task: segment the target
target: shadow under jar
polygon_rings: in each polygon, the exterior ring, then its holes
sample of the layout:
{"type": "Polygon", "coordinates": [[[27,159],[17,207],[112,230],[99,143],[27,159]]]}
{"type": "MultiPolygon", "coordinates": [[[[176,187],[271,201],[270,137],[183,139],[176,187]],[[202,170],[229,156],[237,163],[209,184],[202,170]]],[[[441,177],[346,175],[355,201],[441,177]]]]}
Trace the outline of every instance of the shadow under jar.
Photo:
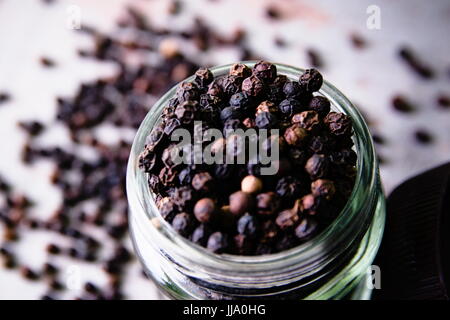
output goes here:
{"type": "MultiPolygon", "coordinates": [[[[179,235],[159,213],[154,200],[154,195],[149,188],[146,175],[138,166],[139,154],[144,148],[146,138],[160,119],[161,112],[175,92],[176,86],[168,91],[151,109],[141,125],[133,144],[127,170],[127,192],[130,209],[130,229],[134,248],[146,272],[166,295],[176,299],[370,299],[371,290],[364,280],[370,272],[370,268],[381,241],[385,218],[385,201],[380,182],[378,166],[370,134],[362,116],[346,97],[325,80],[319,93],[329,99],[334,110],[348,114],[353,121],[355,150],[358,156],[356,182],[348,202],[333,223],[311,240],[294,248],[274,254],[255,256],[243,256],[224,254],[215,254],[179,235]]],[[[297,80],[304,70],[276,63],[278,74],[285,74],[290,80],[297,80]]],[[[215,77],[226,75],[231,65],[210,68],[215,77]]],[[[256,62],[244,62],[251,68],[256,62]]],[[[184,81],[193,81],[192,77],[184,81]]]]}

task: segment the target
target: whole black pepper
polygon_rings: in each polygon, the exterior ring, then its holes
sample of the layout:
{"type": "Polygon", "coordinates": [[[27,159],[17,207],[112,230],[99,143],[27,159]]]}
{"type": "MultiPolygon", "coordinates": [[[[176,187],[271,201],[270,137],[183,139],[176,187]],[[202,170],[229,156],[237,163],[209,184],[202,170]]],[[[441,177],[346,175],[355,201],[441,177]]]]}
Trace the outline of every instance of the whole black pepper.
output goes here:
{"type": "Polygon", "coordinates": [[[255,216],[254,216],[247,213],[242,216],[239,219],[237,223],[237,230],[239,234],[246,236],[250,238],[256,238],[259,232],[260,226],[258,220],[255,216]]]}
{"type": "Polygon", "coordinates": [[[304,241],[309,239],[317,232],[318,226],[317,222],[312,218],[308,217],[304,217],[295,230],[295,234],[299,240],[304,241]]]}
{"type": "Polygon", "coordinates": [[[269,62],[261,60],[255,64],[252,71],[254,76],[255,76],[266,83],[268,83],[272,82],[275,78],[277,74],[277,70],[275,65],[269,62]]]}
{"type": "Polygon", "coordinates": [[[207,68],[200,68],[195,72],[195,76],[194,81],[196,83],[198,87],[203,89],[206,90],[208,85],[214,80],[214,77],[211,71],[207,68]]]}
{"type": "Polygon", "coordinates": [[[222,110],[220,114],[221,121],[224,123],[228,120],[233,119],[241,119],[243,118],[243,114],[240,108],[238,107],[237,107],[230,106],[223,109],[222,110]]]}
{"type": "Polygon", "coordinates": [[[176,215],[175,216],[172,221],[172,226],[176,232],[177,231],[180,235],[187,237],[188,237],[195,227],[195,224],[193,219],[191,215],[187,213],[183,212],[176,215]]]}
{"type": "Polygon", "coordinates": [[[213,189],[214,183],[214,181],[212,177],[209,172],[200,172],[195,174],[192,180],[192,186],[195,190],[205,192],[209,192],[213,189]]]}
{"type": "Polygon", "coordinates": [[[320,96],[315,96],[310,100],[308,108],[313,111],[317,112],[322,118],[326,116],[329,113],[330,109],[330,102],[326,97],[320,96]]]}
{"type": "Polygon", "coordinates": [[[289,209],[288,209],[279,213],[275,221],[278,226],[281,230],[285,230],[291,228],[295,226],[299,220],[299,216],[295,210],[289,209]]]}
{"type": "Polygon", "coordinates": [[[192,241],[197,244],[202,246],[206,246],[209,238],[212,232],[210,228],[205,224],[202,223],[194,230],[191,237],[191,241],[192,241]]]}
{"type": "Polygon", "coordinates": [[[228,237],[225,233],[219,232],[215,232],[210,235],[210,236],[207,242],[207,248],[213,252],[216,253],[222,253],[226,251],[229,246],[229,241],[228,237]]]}
{"type": "Polygon", "coordinates": [[[188,125],[194,122],[195,115],[198,109],[198,103],[193,101],[186,101],[176,107],[175,112],[176,117],[179,119],[182,124],[188,125]]]}
{"type": "Polygon", "coordinates": [[[246,93],[251,96],[255,97],[260,96],[264,89],[264,83],[257,77],[253,75],[249,77],[244,79],[242,83],[242,91],[246,93]]]}
{"type": "Polygon", "coordinates": [[[257,195],[256,200],[256,205],[257,213],[261,215],[265,215],[265,216],[274,214],[278,209],[280,206],[280,201],[276,193],[274,192],[267,192],[265,193],[261,193],[257,195]]]}
{"type": "Polygon", "coordinates": [[[273,114],[269,112],[260,112],[260,113],[256,115],[255,121],[255,125],[260,129],[268,129],[273,128],[277,125],[278,121],[277,117],[273,114]]]}
{"type": "Polygon", "coordinates": [[[237,93],[232,95],[229,102],[231,106],[236,107],[242,110],[242,112],[247,112],[251,107],[253,103],[253,100],[251,96],[244,92],[239,92],[237,93]]]}
{"type": "Polygon", "coordinates": [[[177,89],[177,93],[176,91],[178,101],[181,103],[188,101],[193,101],[198,99],[200,93],[198,87],[195,83],[191,82],[183,82],[177,89]]]}
{"type": "Polygon", "coordinates": [[[243,81],[243,79],[239,77],[232,75],[228,75],[223,78],[222,83],[222,92],[228,96],[231,96],[239,91],[243,81]]]}
{"type": "Polygon", "coordinates": [[[312,93],[318,91],[321,87],[323,82],[323,78],[321,74],[315,69],[308,69],[300,76],[299,81],[300,85],[304,88],[306,92],[312,93]]]}
{"type": "Polygon", "coordinates": [[[276,186],[276,191],[277,195],[283,199],[281,200],[286,200],[293,199],[297,197],[301,194],[302,189],[302,185],[300,181],[300,180],[295,177],[291,176],[286,176],[279,179],[276,186]]]}
{"type": "Polygon", "coordinates": [[[208,87],[207,94],[218,97],[218,98],[222,98],[224,94],[222,88],[221,81],[218,79],[213,80],[208,87]]]}
{"type": "Polygon", "coordinates": [[[330,112],[324,119],[324,123],[328,128],[330,133],[336,136],[347,136],[351,134],[352,130],[352,122],[350,118],[350,117],[342,113],[334,112],[330,112]]]}
{"type": "Polygon", "coordinates": [[[298,100],[294,99],[286,99],[282,101],[281,102],[278,107],[280,112],[283,116],[285,118],[291,118],[293,115],[302,111],[302,107],[298,100]]]}
{"type": "Polygon", "coordinates": [[[314,180],[325,177],[327,175],[329,166],[329,162],[328,158],[324,155],[320,154],[315,154],[309,158],[306,163],[305,168],[305,169],[312,179],[314,180]]]}
{"type": "Polygon", "coordinates": [[[305,95],[305,89],[296,81],[289,81],[284,84],[283,89],[284,95],[285,93],[286,98],[296,99],[298,100],[304,93],[305,95]]]}

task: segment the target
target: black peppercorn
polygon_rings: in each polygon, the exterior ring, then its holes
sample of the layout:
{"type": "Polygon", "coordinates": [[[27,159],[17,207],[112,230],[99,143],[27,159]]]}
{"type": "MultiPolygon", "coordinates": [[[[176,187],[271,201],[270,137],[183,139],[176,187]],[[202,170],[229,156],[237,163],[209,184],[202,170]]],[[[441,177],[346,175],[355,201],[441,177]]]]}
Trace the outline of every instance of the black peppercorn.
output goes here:
{"type": "Polygon", "coordinates": [[[191,209],[196,199],[196,194],[192,188],[185,186],[176,189],[173,196],[173,200],[178,207],[183,210],[188,211],[191,209]]]}
{"type": "Polygon", "coordinates": [[[165,197],[167,198],[164,198],[159,202],[158,207],[160,213],[162,217],[168,221],[172,221],[173,218],[178,211],[177,210],[175,203],[169,197],[165,197]]]}
{"type": "Polygon", "coordinates": [[[298,213],[291,209],[287,209],[279,213],[275,221],[278,226],[281,230],[285,230],[291,228],[295,226],[299,220],[299,218],[298,213]]]}
{"type": "Polygon", "coordinates": [[[300,85],[306,90],[306,92],[310,93],[318,91],[321,87],[323,82],[323,78],[321,74],[315,69],[308,69],[300,76],[299,81],[300,85]]]}
{"type": "Polygon", "coordinates": [[[193,101],[198,99],[199,95],[199,90],[196,84],[191,82],[183,82],[177,89],[177,93],[176,91],[178,102],[182,103],[186,101],[193,101]]]}
{"type": "Polygon", "coordinates": [[[268,129],[273,128],[277,125],[278,121],[277,117],[271,113],[269,112],[262,112],[256,115],[255,122],[256,126],[260,129],[268,129]]]}
{"type": "Polygon", "coordinates": [[[316,232],[318,228],[318,226],[317,222],[313,219],[309,217],[304,217],[300,223],[296,228],[295,230],[295,234],[299,240],[304,241],[310,239],[316,232]]]}
{"type": "Polygon", "coordinates": [[[212,232],[210,228],[205,224],[202,223],[194,230],[191,236],[191,240],[195,243],[202,246],[206,246],[209,238],[212,232]]]}
{"type": "Polygon", "coordinates": [[[239,92],[237,93],[232,95],[229,102],[231,106],[236,107],[240,109],[244,112],[248,111],[252,105],[253,101],[252,97],[246,93],[244,92],[239,92]]]}
{"type": "Polygon", "coordinates": [[[191,215],[187,213],[183,212],[176,215],[175,216],[172,221],[172,227],[181,235],[185,237],[189,236],[192,231],[195,227],[195,224],[191,215]]]}
{"type": "Polygon", "coordinates": [[[293,115],[302,111],[302,107],[298,100],[292,99],[286,99],[282,101],[281,102],[278,107],[280,112],[286,120],[286,118],[291,118],[293,115]]]}
{"type": "Polygon", "coordinates": [[[328,172],[329,164],[328,158],[321,154],[315,154],[307,160],[305,167],[305,169],[310,176],[312,180],[314,180],[325,177],[326,176],[328,172]]]}
{"type": "Polygon", "coordinates": [[[247,213],[242,216],[239,219],[237,223],[237,229],[238,233],[246,236],[250,238],[254,238],[258,235],[260,226],[258,221],[256,217],[247,213]]]}
{"type": "Polygon", "coordinates": [[[180,120],[182,124],[188,125],[192,123],[193,123],[197,109],[198,109],[198,103],[195,101],[186,101],[181,104],[175,109],[175,113],[176,117],[180,120]]]}
{"type": "Polygon", "coordinates": [[[173,118],[168,121],[167,122],[164,127],[164,132],[167,136],[171,136],[171,135],[174,131],[182,126],[182,124],[180,120],[176,118],[173,118]]]}
{"type": "Polygon", "coordinates": [[[260,95],[263,92],[264,88],[264,83],[257,77],[253,75],[249,77],[244,79],[242,83],[242,91],[246,93],[251,96],[256,97],[260,95]]]}
{"type": "Polygon", "coordinates": [[[308,108],[313,111],[317,112],[321,117],[324,117],[329,113],[330,109],[330,102],[326,97],[320,96],[315,96],[310,100],[308,108]]]}
{"type": "Polygon", "coordinates": [[[231,119],[242,119],[243,117],[243,115],[240,108],[231,106],[223,109],[220,114],[221,121],[224,123],[228,120],[231,119]]]}
{"type": "Polygon", "coordinates": [[[219,232],[215,232],[210,235],[210,236],[207,243],[207,248],[213,252],[216,253],[222,253],[226,251],[226,250],[229,246],[229,242],[228,237],[225,233],[219,232]]]}
{"type": "Polygon", "coordinates": [[[215,79],[213,82],[212,81],[208,87],[207,94],[211,95],[212,96],[217,96],[218,98],[222,98],[224,94],[223,91],[221,83],[221,79],[215,79]]]}
{"type": "Polygon", "coordinates": [[[195,72],[195,76],[194,81],[198,86],[200,88],[206,88],[214,79],[214,77],[211,71],[207,68],[200,68],[195,72]]]}
{"type": "Polygon", "coordinates": [[[350,117],[342,113],[334,112],[330,112],[324,119],[324,123],[328,128],[330,133],[336,136],[346,136],[351,134],[352,130],[352,123],[350,117]]]}
{"type": "Polygon", "coordinates": [[[284,84],[283,89],[284,95],[285,93],[286,98],[296,99],[300,99],[303,94],[305,94],[305,90],[298,82],[294,81],[289,81],[284,84]]]}
{"type": "Polygon", "coordinates": [[[275,213],[278,209],[280,205],[280,202],[278,197],[276,193],[274,192],[265,192],[267,193],[262,193],[257,195],[256,199],[256,203],[257,213],[261,215],[271,215],[275,213]]]}
{"type": "Polygon", "coordinates": [[[293,199],[299,196],[301,192],[302,188],[301,182],[296,178],[292,176],[286,176],[279,179],[277,184],[276,187],[276,192],[281,198],[288,199],[293,199]]]}
{"type": "Polygon", "coordinates": [[[222,99],[217,96],[209,94],[203,94],[200,96],[200,100],[199,104],[200,106],[200,110],[203,110],[207,108],[214,107],[220,107],[220,105],[222,101],[222,99]]]}
{"type": "Polygon", "coordinates": [[[252,71],[254,76],[258,77],[258,78],[266,83],[268,83],[272,82],[275,78],[277,74],[277,70],[275,65],[266,61],[258,61],[254,66],[252,71]]]}
{"type": "Polygon", "coordinates": [[[242,84],[242,78],[232,75],[228,75],[223,78],[222,85],[222,92],[228,96],[231,96],[239,91],[242,84]]]}
{"type": "Polygon", "coordinates": [[[214,181],[212,177],[209,172],[200,172],[196,174],[195,174],[192,180],[192,186],[194,189],[198,191],[209,192],[211,191],[214,185],[214,181]]]}

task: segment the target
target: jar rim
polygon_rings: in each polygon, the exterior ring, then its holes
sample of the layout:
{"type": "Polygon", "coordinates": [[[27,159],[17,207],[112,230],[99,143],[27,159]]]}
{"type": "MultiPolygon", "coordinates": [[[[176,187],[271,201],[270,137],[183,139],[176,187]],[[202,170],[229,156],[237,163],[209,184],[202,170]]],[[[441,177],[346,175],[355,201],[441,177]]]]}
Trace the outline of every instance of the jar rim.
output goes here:
{"type": "MultiPolygon", "coordinates": [[[[362,115],[343,93],[325,79],[318,93],[329,99],[333,107],[350,116],[353,124],[355,148],[358,155],[356,179],[352,192],[346,204],[334,221],[311,240],[290,249],[275,253],[256,256],[245,256],[229,254],[215,254],[179,235],[161,215],[155,214],[158,210],[147,183],[146,174],[138,168],[138,157],[144,146],[145,139],[160,116],[169,99],[174,96],[178,83],[169,90],[154,104],[141,124],[134,139],[127,169],[127,195],[129,199],[131,212],[137,210],[144,212],[150,223],[143,227],[150,232],[154,231],[159,245],[169,254],[175,254],[179,263],[186,266],[200,264],[200,266],[209,269],[219,269],[233,271],[239,266],[245,265],[245,272],[266,271],[269,265],[271,269],[288,267],[305,260],[317,265],[317,254],[321,252],[327,244],[339,242],[340,238],[348,237],[350,231],[354,232],[356,227],[360,228],[362,223],[369,224],[372,218],[363,216],[370,214],[372,210],[363,210],[376,200],[373,195],[376,185],[377,169],[375,151],[370,133],[362,115]]],[[[296,79],[303,73],[303,69],[280,63],[274,63],[279,73],[296,79]]],[[[224,75],[233,64],[227,64],[210,68],[215,77],[224,75]]],[[[258,61],[241,61],[251,68],[258,61]]],[[[195,76],[191,76],[180,82],[192,81],[195,76]]]]}

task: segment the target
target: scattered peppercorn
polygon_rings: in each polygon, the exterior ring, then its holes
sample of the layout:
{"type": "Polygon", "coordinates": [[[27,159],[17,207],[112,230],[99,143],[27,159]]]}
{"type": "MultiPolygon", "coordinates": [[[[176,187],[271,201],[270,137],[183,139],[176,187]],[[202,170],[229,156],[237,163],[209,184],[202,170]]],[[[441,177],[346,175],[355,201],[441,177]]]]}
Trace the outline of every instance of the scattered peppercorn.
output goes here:
{"type": "Polygon", "coordinates": [[[406,98],[400,95],[396,95],[392,100],[392,104],[395,110],[398,110],[396,111],[407,113],[415,111],[416,109],[406,98]]]}
{"type": "Polygon", "coordinates": [[[398,52],[399,57],[408,64],[408,65],[414,72],[420,76],[425,79],[429,79],[433,78],[435,74],[433,70],[427,65],[425,64],[420,60],[418,58],[413,52],[410,48],[405,47],[401,47],[398,52]]]}
{"type": "Polygon", "coordinates": [[[433,141],[433,137],[427,130],[423,129],[417,129],[414,133],[414,134],[416,141],[420,143],[425,145],[429,144],[433,141]]]}

